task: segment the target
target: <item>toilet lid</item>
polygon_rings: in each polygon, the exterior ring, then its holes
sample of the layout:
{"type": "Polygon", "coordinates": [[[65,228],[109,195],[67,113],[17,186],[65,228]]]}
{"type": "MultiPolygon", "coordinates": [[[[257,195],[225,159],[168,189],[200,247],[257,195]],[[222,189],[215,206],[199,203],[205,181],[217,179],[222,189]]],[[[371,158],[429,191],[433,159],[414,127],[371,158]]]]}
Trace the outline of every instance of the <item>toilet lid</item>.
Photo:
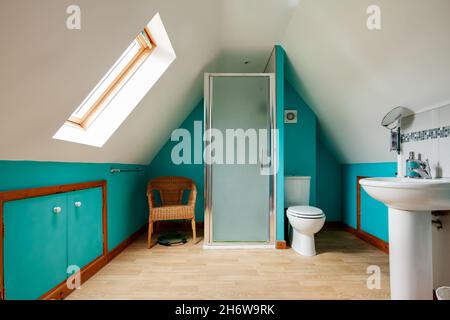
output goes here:
{"type": "Polygon", "coordinates": [[[287,213],[294,216],[305,217],[316,218],[324,216],[324,214],[322,210],[318,208],[310,206],[292,206],[294,207],[289,207],[287,213]]]}

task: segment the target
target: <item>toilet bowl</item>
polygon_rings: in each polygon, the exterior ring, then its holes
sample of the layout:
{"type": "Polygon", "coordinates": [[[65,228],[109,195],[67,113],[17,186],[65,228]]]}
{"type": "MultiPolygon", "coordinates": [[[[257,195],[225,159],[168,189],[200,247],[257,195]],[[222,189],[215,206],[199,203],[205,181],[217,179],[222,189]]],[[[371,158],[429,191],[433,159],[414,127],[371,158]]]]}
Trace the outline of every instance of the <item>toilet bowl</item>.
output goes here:
{"type": "Polygon", "coordinates": [[[326,219],[325,215],[321,209],[309,206],[294,206],[287,209],[287,217],[292,228],[291,237],[291,246],[298,254],[305,256],[315,256],[316,254],[314,235],[322,229],[326,219]]]}
{"type": "Polygon", "coordinates": [[[285,177],[285,206],[288,207],[287,212],[287,216],[291,229],[290,235],[289,235],[291,246],[298,254],[305,256],[312,256],[316,255],[314,235],[322,229],[326,219],[324,212],[320,209],[315,207],[309,206],[310,188],[310,177],[291,176],[293,177],[285,177]]]}

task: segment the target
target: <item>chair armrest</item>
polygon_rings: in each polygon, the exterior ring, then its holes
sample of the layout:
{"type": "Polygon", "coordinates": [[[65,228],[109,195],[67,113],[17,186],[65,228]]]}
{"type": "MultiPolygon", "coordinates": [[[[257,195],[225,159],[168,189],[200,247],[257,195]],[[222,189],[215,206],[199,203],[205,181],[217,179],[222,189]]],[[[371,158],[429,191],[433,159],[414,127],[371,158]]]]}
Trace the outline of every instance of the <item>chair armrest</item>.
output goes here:
{"type": "Polygon", "coordinates": [[[153,193],[154,189],[149,186],[148,185],[147,191],[147,195],[149,206],[150,209],[156,207],[156,203],[155,198],[153,193]]]}
{"type": "Polygon", "coordinates": [[[191,191],[188,200],[188,206],[193,207],[195,208],[196,202],[197,193],[197,189],[195,184],[193,184],[190,189],[191,191]]]}

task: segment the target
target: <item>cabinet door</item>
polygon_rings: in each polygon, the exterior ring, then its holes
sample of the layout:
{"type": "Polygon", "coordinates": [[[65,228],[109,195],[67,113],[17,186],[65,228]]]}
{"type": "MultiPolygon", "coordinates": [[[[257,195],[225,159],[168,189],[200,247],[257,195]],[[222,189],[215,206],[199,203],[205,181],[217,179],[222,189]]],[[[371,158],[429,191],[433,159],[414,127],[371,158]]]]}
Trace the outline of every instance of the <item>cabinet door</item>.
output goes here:
{"type": "Polygon", "coordinates": [[[7,202],[4,203],[4,275],[5,295],[6,299],[37,299],[57,285],[66,279],[67,253],[67,224],[66,197],[58,195],[39,197],[7,202]]]}
{"type": "Polygon", "coordinates": [[[102,255],[103,247],[103,228],[102,217],[103,213],[102,196],[102,188],[92,188],[68,193],[68,265],[74,265],[82,268],[97,258],[102,255]]]}

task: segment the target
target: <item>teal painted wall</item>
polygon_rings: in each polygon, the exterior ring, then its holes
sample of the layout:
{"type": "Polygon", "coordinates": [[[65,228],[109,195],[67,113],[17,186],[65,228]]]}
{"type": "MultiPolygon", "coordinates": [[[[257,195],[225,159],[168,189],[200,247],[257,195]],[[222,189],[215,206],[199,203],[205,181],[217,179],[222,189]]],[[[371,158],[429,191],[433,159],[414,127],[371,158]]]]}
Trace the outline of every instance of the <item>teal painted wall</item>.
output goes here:
{"type": "Polygon", "coordinates": [[[284,140],[285,142],[284,133],[284,117],[285,95],[285,50],[280,46],[276,44],[275,49],[276,82],[276,104],[277,108],[276,113],[276,118],[278,133],[278,173],[276,177],[276,211],[277,215],[276,236],[276,240],[285,240],[284,227],[285,214],[284,209],[284,183],[285,149],[284,140]]]}
{"type": "MultiPolygon", "coordinates": [[[[286,78],[285,85],[285,109],[290,109],[297,110],[298,114],[298,124],[285,124],[285,176],[297,175],[302,176],[311,176],[310,201],[310,205],[320,207],[325,213],[328,221],[341,221],[341,165],[336,159],[323,142],[323,138],[318,125],[318,120],[315,114],[286,78]]],[[[292,74],[294,71],[291,64],[286,63],[286,74],[292,74]]]]}
{"type": "MultiPolygon", "coordinates": [[[[397,169],[397,162],[389,162],[387,163],[373,163],[351,164],[342,165],[342,188],[343,192],[342,205],[342,221],[347,225],[356,228],[356,193],[357,189],[356,181],[358,176],[373,177],[395,177],[397,169]]],[[[388,241],[388,211],[386,206],[372,198],[362,189],[361,196],[361,229],[385,241],[388,241]]]]}
{"type": "Polygon", "coordinates": [[[144,225],[148,219],[148,207],[146,198],[147,166],[112,164],[80,163],[43,162],[25,161],[0,161],[0,191],[23,189],[100,180],[107,180],[108,232],[108,249],[111,250],[144,225]],[[111,174],[109,171],[111,167],[120,168],[139,168],[144,171],[137,173],[123,173],[111,174]]]}
{"type": "MultiPolygon", "coordinates": [[[[196,219],[203,222],[204,206],[204,168],[202,164],[188,164],[176,165],[171,162],[171,151],[173,147],[178,142],[173,142],[169,139],[149,165],[149,178],[166,175],[178,175],[192,178],[196,183],[199,190],[196,208],[196,219]]],[[[279,144],[278,148],[279,152],[279,173],[277,179],[277,201],[276,205],[277,219],[277,240],[284,240],[284,119],[284,108],[277,108],[277,125],[279,129],[279,144]]],[[[285,93],[284,86],[284,61],[285,53],[281,46],[275,46],[276,60],[276,93],[277,105],[284,106],[284,97],[285,93]]],[[[194,126],[194,121],[203,121],[203,101],[201,101],[179,127],[185,129],[192,133],[194,126]]]]}
{"type": "MultiPolygon", "coordinates": [[[[204,168],[202,164],[189,164],[175,165],[171,160],[171,150],[178,142],[173,142],[169,139],[149,165],[149,178],[166,175],[178,175],[192,178],[196,182],[198,190],[198,196],[196,208],[196,219],[203,222],[204,206],[204,168]]],[[[277,113],[277,124],[279,128],[279,144],[278,148],[279,152],[279,174],[277,180],[277,202],[276,206],[277,216],[277,240],[284,240],[284,148],[284,108],[278,108],[277,113]]],[[[284,106],[284,50],[279,46],[275,46],[276,58],[276,67],[277,73],[276,80],[277,90],[276,94],[277,98],[277,105],[284,106]]],[[[194,127],[194,121],[203,121],[203,101],[201,101],[181,125],[180,128],[187,129],[192,135],[194,127]]]]}
{"type": "MultiPolygon", "coordinates": [[[[311,195],[311,205],[317,205],[325,211],[328,221],[339,221],[341,216],[340,165],[324,146],[319,147],[317,130],[317,118],[306,103],[285,78],[285,52],[281,46],[275,46],[276,66],[277,104],[285,107],[277,109],[277,125],[279,129],[279,174],[277,178],[277,240],[284,240],[284,175],[303,175],[312,176],[311,195]],[[297,109],[299,114],[299,123],[284,125],[284,109],[297,109]],[[319,173],[319,169],[321,166],[325,166],[319,173]]],[[[187,164],[177,165],[172,162],[171,157],[172,148],[179,142],[173,142],[169,139],[149,165],[149,179],[159,176],[170,175],[178,175],[192,178],[197,183],[198,195],[196,210],[196,217],[197,221],[203,221],[204,205],[204,169],[203,164],[187,164]]],[[[203,99],[197,105],[191,113],[178,128],[187,129],[193,137],[194,121],[203,121],[203,99]]]]}
{"type": "Polygon", "coordinates": [[[317,206],[317,188],[317,120],[316,116],[289,82],[285,80],[285,109],[297,110],[298,120],[297,124],[284,124],[285,131],[284,148],[284,153],[285,176],[311,176],[310,199],[310,205],[317,206]]]}
{"type": "MultiPolygon", "coordinates": [[[[200,221],[204,221],[204,168],[203,164],[187,164],[175,165],[171,159],[172,148],[179,142],[173,142],[169,139],[149,165],[148,170],[148,178],[150,179],[155,177],[171,175],[188,177],[194,180],[197,186],[196,216],[196,220],[200,221]]],[[[203,128],[204,108],[204,104],[202,99],[179,127],[187,130],[191,133],[191,137],[194,137],[194,121],[201,121],[203,128]]],[[[191,141],[192,150],[191,151],[192,159],[194,154],[194,142],[191,141]]],[[[203,153],[203,143],[201,143],[202,147],[202,155],[203,153]]]]}
{"type": "Polygon", "coordinates": [[[325,147],[323,137],[319,129],[317,131],[318,138],[317,139],[317,197],[316,202],[317,206],[325,212],[327,221],[341,221],[342,217],[341,206],[342,192],[341,185],[342,181],[341,176],[341,165],[330,151],[325,147]]]}

